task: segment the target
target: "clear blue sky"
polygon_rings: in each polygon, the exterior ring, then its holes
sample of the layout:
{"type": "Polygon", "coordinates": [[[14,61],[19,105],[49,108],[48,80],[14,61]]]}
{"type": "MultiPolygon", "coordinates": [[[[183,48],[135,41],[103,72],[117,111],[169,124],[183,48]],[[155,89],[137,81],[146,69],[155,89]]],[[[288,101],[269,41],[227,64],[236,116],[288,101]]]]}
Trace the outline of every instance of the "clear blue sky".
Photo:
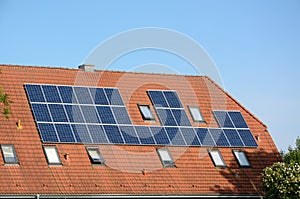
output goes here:
{"type": "MultiPolygon", "coordinates": [[[[83,62],[86,57],[97,45],[113,35],[132,29],[147,27],[158,27],[170,29],[180,32],[193,39],[203,47],[214,61],[223,80],[223,85],[228,92],[256,116],[266,124],[279,150],[286,150],[289,145],[294,145],[296,139],[300,134],[300,94],[298,86],[300,86],[300,0],[244,0],[209,1],[193,0],[136,1],[130,0],[108,1],[64,1],[0,0],[0,64],[11,64],[64,67],[74,68],[83,62]]],[[[129,58],[120,59],[115,63],[122,65],[121,70],[126,70],[125,66],[152,62],[174,65],[175,69],[191,73],[188,69],[166,57],[166,53],[152,56],[156,53],[146,52],[145,56],[131,54],[129,58]]]]}

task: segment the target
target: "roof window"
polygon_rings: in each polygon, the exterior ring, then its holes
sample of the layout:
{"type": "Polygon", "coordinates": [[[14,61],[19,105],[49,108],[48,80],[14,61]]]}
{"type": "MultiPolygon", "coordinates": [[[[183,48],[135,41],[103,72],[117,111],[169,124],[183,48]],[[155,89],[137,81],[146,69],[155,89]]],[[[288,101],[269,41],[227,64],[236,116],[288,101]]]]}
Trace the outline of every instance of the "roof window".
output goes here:
{"type": "Polygon", "coordinates": [[[213,150],[209,151],[210,156],[216,168],[217,167],[226,167],[226,165],[223,158],[222,157],[221,152],[220,154],[219,150],[213,150]]]}
{"type": "Polygon", "coordinates": [[[86,147],[87,152],[92,163],[95,164],[99,164],[104,165],[104,159],[101,154],[98,147],[86,147]]]}
{"type": "Polygon", "coordinates": [[[244,151],[240,150],[233,150],[234,155],[240,166],[241,167],[249,167],[251,166],[244,151]]]}
{"type": "Polygon", "coordinates": [[[195,123],[196,122],[205,122],[205,121],[199,107],[195,106],[190,106],[188,107],[191,115],[195,123]]]}
{"type": "Polygon", "coordinates": [[[157,149],[157,152],[164,167],[175,167],[175,164],[168,149],[166,148],[161,148],[157,149]]]}
{"type": "Polygon", "coordinates": [[[61,165],[61,161],[58,154],[56,146],[44,146],[43,149],[44,147],[45,156],[46,154],[47,161],[49,165],[61,165]]]}
{"type": "Polygon", "coordinates": [[[18,161],[14,147],[14,145],[8,144],[3,144],[5,145],[1,145],[2,154],[4,159],[5,164],[18,164],[18,161]]]}
{"type": "Polygon", "coordinates": [[[155,119],[154,115],[153,115],[149,105],[144,105],[138,104],[138,106],[144,120],[155,120],[155,119]]]}

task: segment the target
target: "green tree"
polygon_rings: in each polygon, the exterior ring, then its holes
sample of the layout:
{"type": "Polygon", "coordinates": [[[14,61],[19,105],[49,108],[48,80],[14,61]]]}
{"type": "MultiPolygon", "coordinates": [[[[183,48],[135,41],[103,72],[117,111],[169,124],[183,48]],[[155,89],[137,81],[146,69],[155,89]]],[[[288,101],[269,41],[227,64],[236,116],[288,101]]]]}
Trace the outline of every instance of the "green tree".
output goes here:
{"type": "Polygon", "coordinates": [[[283,198],[287,199],[294,198],[300,198],[300,165],[297,163],[293,163],[287,164],[283,162],[276,162],[278,163],[274,163],[271,167],[266,167],[268,168],[264,169],[263,176],[262,184],[263,184],[262,188],[265,193],[265,197],[268,198],[283,198]]]}
{"type": "Polygon", "coordinates": [[[288,164],[291,163],[296,163],[300,164],[300,139],[299,136],[296,140],[296,147],[294,149],[290,146],[289,146],[288,151],[285,155],[283,152],[283,161],[288,164]]]}
{"type": "MultiPolygon", "coordinates": [[[[10,114],[11,114],[10,106],[9,106],[12,102],[9,98],[8,94],[4,93],[3,92],[3,88],[0,87],[0,106],[2,109],[3,116],[7,119],[8,119],[10,114]]],[[[1,70],[0,73],[1,75],[1,70]]]]}

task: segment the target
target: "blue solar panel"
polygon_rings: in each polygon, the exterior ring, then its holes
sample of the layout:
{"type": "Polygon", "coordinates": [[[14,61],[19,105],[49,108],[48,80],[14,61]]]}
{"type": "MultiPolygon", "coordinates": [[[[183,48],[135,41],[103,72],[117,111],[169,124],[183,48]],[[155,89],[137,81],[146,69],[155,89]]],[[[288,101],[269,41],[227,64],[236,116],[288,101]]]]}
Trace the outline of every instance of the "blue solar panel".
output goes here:
{"type": "Polygon", "coordinates": [[[116,124],[116,121],[115,120],[112,112],[110,106],[96,106],[97,110],[103,124],[116,124]]]}
{"type": "Polygon", "coordinates": [[[70,86],[58,86],[58,89],[63,102],[64,103],[74,103],[74,104],[78,103],[74,92],[73,93],[73,88],[70,86]]]}
{"type": "Polygon", "coordinates": [[[49,109],[53,120],[53,122],[68,122],[68,119],[65,113],[63,105],[59,104],[48,104],[49,109]]]}
{"type": "Polygon", "coordinates": [[[238,132],[241,138],[244,143],[245,146],[248,147],[256,147],[258,146],[250,130],[238,130],[238,132]]]}
{"type": "Polygon", "coordinates": [[[100,143],[98,144],[104,143],[108,143],[108,141],[105,133],[102,126],[100,125],[87,125],[88,127],[88,129],[92,138],[94,144],[95,143],[100,143]]]}
{"type": "Polygon", "coordinates": [[[26,84],[25,86],[30,102],[45,102],[44,96],[41,88],[39,85],[32,85],[26,84]]]}
{"type": "Polygon", "coordinates": [[[228,113],[236,128],[248,128],[248,127],[241,113],[237,111],[233,111],[231,112],[232,111],[228,112],[228,113]]]}
{"type": "Polygon", "coordinates": [[[97,114],[97,110],[96,110],[95,106],[91,106],[84,105],[80,106],[81,109],[86,122],[87,123],[101,123],[100,119],[97,114]]]}
{"type": "Polygon", "coordinates": [[[37,122],[52,122],[51,116],[50,115],[46,104],[31,104],[32,108],[35,118],[37,122]]]}
{"type": "Polygon", "coordinates": [[[217,120],[219,125],[221,126],[219,127],[230,128],[234,128],[234,126],[230,119],[230,118],[227,113],[226,111],[214,111],[214,114],[217,120]]]}
{"type": "Polygon", "coordinates": [[[115,117],[118,124],[132,124],[127,111],[125,107],[112,107],[112,111],[113,111],[115,117]]]}
{"type": "Polygon", "coordinates": [[[163,126],[177,126],[177,124],[174,118],[170,109],[157,109],[157,113],[163,126]]]}
{"type": "Polygon", "coordinates": [[[47,142],[59,142],[59,140],[57,136],[56,132],[54,128],[54,125],[49,123],[38,123],[38,127],[42,140],[42,141],[47,142]]]}
{"type": "Polygon", "coordinates": [[[165,99],[165,98],[162,91],[148,91],[148,93],[154,106],[157,107],[169,107],[166,100],[165,99]]]}
{"type": "Polygon", "coordinates": [[[135,126],[136,131],[140,140],[141,144],[150,144],[154,145],[155,143],[154,138],[153,140],[153,136],[148,126],[135,126]]]}
{"type": "Polygon", "coordinates": [[[89,88],[91,95],[95,103],[95,104],[100,105],[109,105],[109,103],[106,96],[103,88],[89,88]]]}
{"type": "Polygon", "coordinates": [[[43,85],[42,88],[44,92],[45,97],[47,102],[52,103],[60,103],[62,102],[60,98],[59,93],[56,86],[48,85],[43,85]]]}
{"type": "Polygon", "coordinates": [[[104,89],[108,100],[111,106],[112,105],[119,105],[123,106],[124,104],[118,89],[112,88],[106,88],[104,89]]]}
{"type": "Polygon", "coordinates": [[[219,129],[215,128],[213,129],[209,129],[210,132],[217,146],[230,146],[230,145],[222,129],[219,129]]]}
{"type": "Polygon", "coordinates": [[[92,143],[92,141],[89,133],[87,128],[85,124],[72,124],[72,129],[74,133],[76,139],[78,143],[92,143]]]}
{"type": "Polygon", "coordinates": [[[171,143],[165,130],[163,127],[159,127],[151,126],[150,129],[155,140],[158,145],[167,145],[171,144],[171,143]]]}
{"type": "Polygon", "coordinates": [[[110,143],[117,144],[124,144],[124,142],[118,127],[115,125],[105,125],[103,126],[110,143]]]}
{"type": "Polygon", "coordinates": [[[85,122],[80,109],[78,105],[64,105],[66,112],[70,122],[73,123],[85,123],[85,122]]]}
{"type": "Polygon", "coordinates": [[[183,146],[187,145],[186,144],[180,131],[179,132],[179,128],[175,127],[165,127],[165,129],[171,141],[172,145],[183,146]]]}
{"type": "Polygon", "coordinates": [[[77,99],[80,105],[81,104],[93,104],[93,101],[90,95],[88,88],[84,87],[74,87],[74,91],[76,95],[77,99]]]}
{"type": "Polygon", "coordinates": [[[188,146],[201,146],[201,144],[198,138],[195,133],[194,129],[192,128],[186,128],[182,127],[184,128],[180,128],[180,132],[181,131],[185,141],[188,146]]]}
{"type": "Polygon", "coordinates": [[[196,133],[200,141],[203,146],[215,146],[215,143],[213,139],[210,134],[210,133],[207,128],[195,128],[196,133]]]}
{"type": "Polygon", "coordinates": [[[242,141],[236,129],[223,129],[224,132],[227,137],[229,142],[231,146],[244,146],[242,141]]]}
{"type": "Polygon", "coordinates": [[[189,120],[185,111],[186,110],[180,109],[172,109],[172,112],[176,121],[179,127],[180,126],[191,126],[191,124],[189,120]]]}
{"type": "Polygon", "coordinates": [[[72,143],[73,142],[74,144],[75,140],[75,139],[72,132],[71,127],[69,124],[55,124],[55,126],[58,136],[60,140],[60,142],[68,142],[72,143]]]}
{"type": "Polygon", "coordinates": [[[168,103],[170,108],[182,108],[182,105],[178,96],[176,92],[172,91],[165,91],[163,92],[168,103]]]}
{"type": "Polygon", "coordinates": [[[135,131],[134,127],[132,126],[121,126],[119,127],[124,139],[126,144],[140,144],[140,142],[135,131]]]}

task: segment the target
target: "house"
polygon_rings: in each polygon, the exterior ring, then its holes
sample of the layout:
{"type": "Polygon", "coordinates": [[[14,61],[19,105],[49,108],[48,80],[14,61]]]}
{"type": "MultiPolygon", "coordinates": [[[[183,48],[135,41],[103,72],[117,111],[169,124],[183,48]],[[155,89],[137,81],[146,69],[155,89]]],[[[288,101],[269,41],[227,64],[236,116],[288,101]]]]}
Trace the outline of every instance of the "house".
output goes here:
{"type": "Polygon", "coordinates": [[[0,117],[0,197],[7,198],[95,198],[116,197],[121,198],[162,197],[167,198],[174,197],[187,198],[191,197],[216,198],[222,197],[261,198],[261,174],[264,168],[280,160],[280,155],[268,131],[267,126],[209,78],[204,76],[192,76],[105,71],[97,71],[91,66],[82,66],[77,69],[7,65],[0,65],[1,73],[1,86],[13,102],[11,106],[12,113],[8,121],[4,117],[0,117]]]}

